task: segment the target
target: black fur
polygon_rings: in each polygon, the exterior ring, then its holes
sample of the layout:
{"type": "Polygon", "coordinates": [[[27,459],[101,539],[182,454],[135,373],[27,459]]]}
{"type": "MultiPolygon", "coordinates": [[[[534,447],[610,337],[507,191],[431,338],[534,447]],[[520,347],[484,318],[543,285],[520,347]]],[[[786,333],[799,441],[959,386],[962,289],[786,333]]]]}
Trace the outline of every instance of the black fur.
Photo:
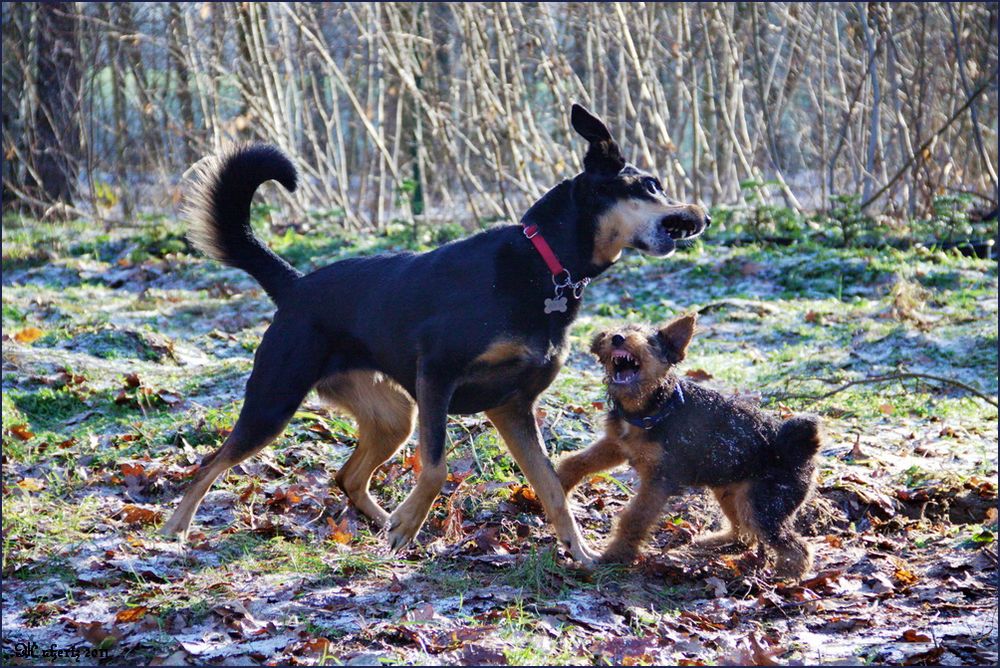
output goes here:
{"type": "Polygon", "coordinates": [[[660,443],[666,452],[661,478],[676,487],[691,485],[715,487],[763,478],[780,478],[789,485],[789,495],[802,501],[810,488],[814,456],[820,447],[819,422],[815,416],[796,416],[784,422],[774,416],[738,399],[728,398],[715,391],[686,380],[680,380],[686,402],[671,413],[670,418],[648,431],[648,440],[660,443]]]}
{"type": "Polygon", "coordinates": [[[597,174],[616,174],[625,167],[626,163],[618,145],[613,139],[606,126],[579,105],[573,105],[571,115],[571,122],[575,130],[588,141],[590,145],[584,159],[585,171],[597,174]]]}
{"type": "MultiPolygon", "coordinates": [[[[258,348],[239,419],[223,445],[206,460],[163,532],[184,534],[207,489],[221,472],[259,451],[278,435],[313,386],[337,404],[339,392],[360,387],[347,407],[359,419],[359,447],[337,475],[351,499],[366,505],[368,516],[388,527],[390,546],[398,548],[414,537],[446,475],[444,460],[447,414],[486,411],[536,491],[562,542],[584,563],[593,560],[566,505],[565,497],[545,452],[533,413],[535,399],[552,382],[567,353],[567,331],[581,304],[570,293],[567,311],[545,314],[545,299],[553,297],[553,276],[519,224],[501,226],[422,254],[406,253],[343,260],[303,276],[263,245],[251,232],[248,213],[255,188],[270,177],[294,189],[296,176],[289,160],[272,146],[244,147],[202,169],[201,187],[195,196],[193,237],[198,246],[217,259],[250,272],[274,300],[278,309],[258,348]],[[372,470],[399,447],[411,430],[414,405],[418,418],[422,468],[416,487],[390,516],[366,496],[372,470]],[[395,400],[394,413],[382,410],[395,400]]],[[[703,208],[677,204],[647,186],[656,178],[626,164],[604,123],[579,106],[573,106],[573,125],[590,141],[584,172],[555,186],[527,211],[522,222],[535,224],[574,280],[597,277],[630,245],[661,257],[673,250],[675,240],[698,235],[709,222],[703,208]],[[647,200],[605,216],[613,206],[638,198],[647,200]]]]}
{"type": "Polygon", "coordinates": [[[274,146],[256,144],[238,147],[223,158],[220,166],[207,176],[198,195],[202,201],[196,203],[196,221],[191,236],[196,245],[215,259],[245,271],[255,278],[277,304],[289,288],[302,274],[264,245],[254,234],[250,224],[250,207],[254,191],[267,180],[276,180],[291,192],[297,188],[297,172],[287,157],[274,146]]]}
{"type": "MultiPolygon", "coordinates": [[[[228,154],[207,188],[202,236],[210,242],[198,244],[219,260],[249,272],[277,303],[278,310],[256,356],[241,417],[268,424],[267,432],[282,427],[309,389],[325,377],[358,368],[386,373],[418,401],[417,375],[426,375],[448,395],[448,413],[475,413],[516,400],[530,404],[553,380],[565,352],[567,328],[577,315],[580,301],[571,298],[566,313],[544,314],[543,302],[552,295],[552,275],[517,223],[495,228],[422,254],[404,253],[343,260],[303,276],[262,244],[249,227],[250,198],[259,184],[271,177],[293,190],[297,178],[290,162],[276,147],[255,145],[228,154]],[[496,339],[506,336],[523,340],[534,353],[532,362],[484,371],[469,366],[496,339]]],[[[573,278],[595,277],[610,266],[593,264],[595,226],[600,214],[629,194],[634,178],[617,177],[623,187],[612,188],[617,178],[603,170],[597,173],[588,170],[552,189],[527,211],[522,222],[536,224],[573,278]]],[[[574,104],[573,121],[604,146],[600,151],[620,152],[601,121],[574,104]]],[[[691,220],[687,209],[662,222],[664,238],[680,225],[700,232],[706,222],[691,220]]],[[[435,462],[443,455],[444,433],[427,445],[435,462]]],[[[641,173],[631,166],[628,175],[641,173]]]]}

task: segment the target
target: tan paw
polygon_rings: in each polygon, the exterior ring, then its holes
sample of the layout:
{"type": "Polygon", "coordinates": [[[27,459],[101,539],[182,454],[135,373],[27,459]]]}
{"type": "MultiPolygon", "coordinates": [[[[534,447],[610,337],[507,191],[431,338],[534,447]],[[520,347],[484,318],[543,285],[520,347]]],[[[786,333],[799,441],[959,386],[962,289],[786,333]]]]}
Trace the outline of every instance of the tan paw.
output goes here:
{"type": "Polygon", "coordinates": [[[387,530],[389,548],[393,551],[399,551],[407,545],[412,542],[422,525],[425,518],[410,511],[405,502],[390,515],[385,526],[387,530]]]}
{"type": "Polygon", "coordinates": [[[730,529],[719,531],[696,536],[692,539],[692,545],[699,548],[718,548],[726,546],[735,546],[741,548],[749,547],[752,543],[752,538],[730,529]]]}
{"type": "Polygon", "coordinates": [[[190,519],[185,520],[180,513],[175,512],[159,529],[159,534],[168,537],[178,537],[182,542],[186,541],[190,526],[190,519]]]}

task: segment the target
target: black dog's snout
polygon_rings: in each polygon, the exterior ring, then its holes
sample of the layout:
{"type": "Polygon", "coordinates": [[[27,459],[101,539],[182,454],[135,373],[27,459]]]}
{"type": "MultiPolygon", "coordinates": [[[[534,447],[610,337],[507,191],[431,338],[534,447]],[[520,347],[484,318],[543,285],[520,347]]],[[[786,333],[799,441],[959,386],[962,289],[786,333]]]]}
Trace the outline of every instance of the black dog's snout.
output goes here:
{"type": "Polygon", "coordinates": [[[611,341],[614,347],[620,347],[625,342],[625,338],[619,334],[613,335],[611,341]]]}
{"type": "Polygon", "coordinates": [[[711,218],[710,214],[706,211],[704,218],[706,228],[710,226],[711,224],[711,218]]]}

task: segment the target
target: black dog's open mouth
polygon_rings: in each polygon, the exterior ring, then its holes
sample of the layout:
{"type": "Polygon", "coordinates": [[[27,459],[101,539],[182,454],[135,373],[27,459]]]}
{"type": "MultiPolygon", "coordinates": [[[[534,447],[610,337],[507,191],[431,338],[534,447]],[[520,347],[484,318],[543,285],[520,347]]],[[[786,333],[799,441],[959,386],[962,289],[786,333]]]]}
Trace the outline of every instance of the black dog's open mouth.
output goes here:
{"type": "Polygon", "coordinates": [[[693,223],[683,220],[679,220],[675,217],[668,217],[661,222],[661,226],[671,239],[677,241],[693,238],[698,236],[704,231],[704,226],[697,223],[693,223]]]}
{"type": "Polygon", "coordinates": [[[682,240],[690,236],[695,236],[689,231],[679,227],[669,226],[665,226],[665,230],[672,240],[682,240]]]}
{"type": "Polygon", "coordinates": [[[640,364],[633,356],[626,351],[622,350],[615,350],[612,354],[612,361],[611,382],[617,384],[628,384],[634,382],[639,376],[640,364]]]}

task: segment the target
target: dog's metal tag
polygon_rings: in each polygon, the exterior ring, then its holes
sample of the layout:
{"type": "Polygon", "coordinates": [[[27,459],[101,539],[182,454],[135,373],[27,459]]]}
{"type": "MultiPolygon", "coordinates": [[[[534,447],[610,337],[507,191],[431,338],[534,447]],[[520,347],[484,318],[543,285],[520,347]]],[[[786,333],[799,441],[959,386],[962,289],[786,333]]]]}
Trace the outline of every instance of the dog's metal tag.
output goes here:
{"type": "Polygon", "coordinates": [[[545,307],[543,311],[547,314],[555,312],[567,312],[567,298],[564,296],[559,296],[555,298],[546,298],[544,302],[545,307]]]}

